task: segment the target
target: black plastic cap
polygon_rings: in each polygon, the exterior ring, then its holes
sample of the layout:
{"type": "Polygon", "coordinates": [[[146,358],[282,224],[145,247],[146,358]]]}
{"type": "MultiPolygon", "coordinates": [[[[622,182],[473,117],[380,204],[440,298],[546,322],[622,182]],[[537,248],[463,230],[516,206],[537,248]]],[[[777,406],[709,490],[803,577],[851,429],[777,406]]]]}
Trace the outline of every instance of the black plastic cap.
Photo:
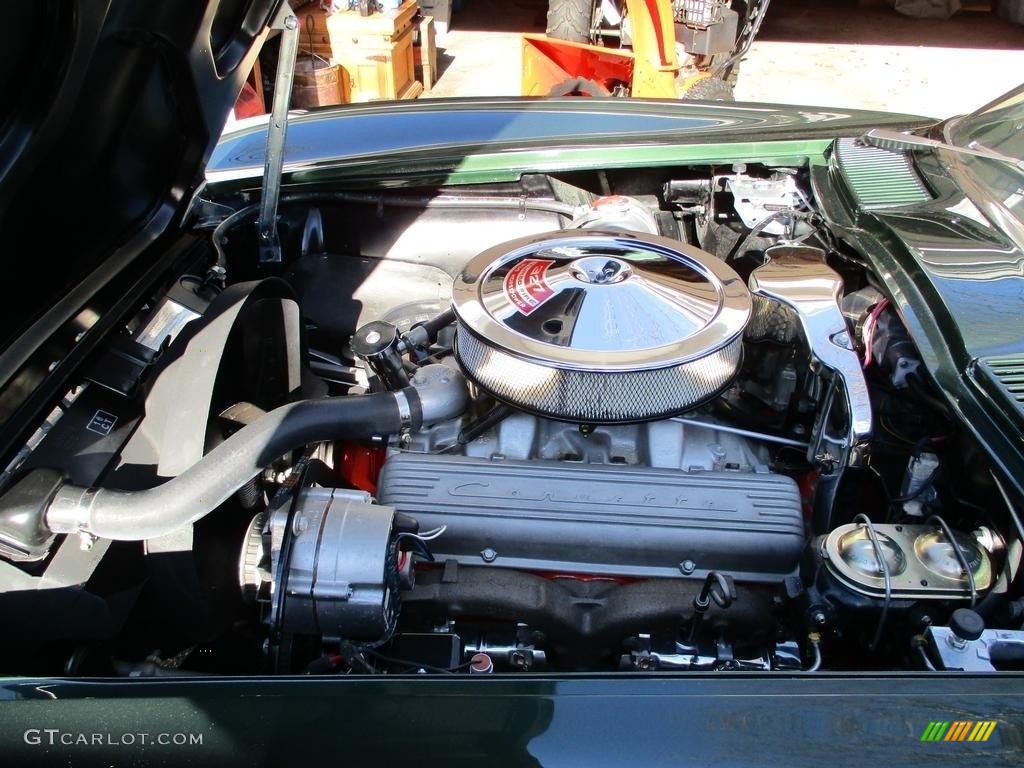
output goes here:
{"type": "Polygon", "coordinates": [[[954,611],[950,619],[950,628],[955,635],[964,640],[971,641],[978,640],[981,636],[985,628],[984,620],[978,613],[973,610],[961,608],[954,611]]]}
{"type": "Polygon", "coordinates": [[[398,330],[393,324],[382,321],[372,321],[359,327],[351,339],[351,350],[360,358],[374,357],[390,349],[396,345],[398,340],[398,330]]]}

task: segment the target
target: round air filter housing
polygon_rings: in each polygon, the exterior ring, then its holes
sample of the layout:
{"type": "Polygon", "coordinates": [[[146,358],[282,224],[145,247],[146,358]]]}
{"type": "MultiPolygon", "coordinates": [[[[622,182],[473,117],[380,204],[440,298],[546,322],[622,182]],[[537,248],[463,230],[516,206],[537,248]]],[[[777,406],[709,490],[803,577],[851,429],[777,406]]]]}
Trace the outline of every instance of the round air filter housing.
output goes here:
{"type": "Polygon", "coordinates": [[[468,376],[499,400],[543,416],[586,423],[619,423],[657,419],[687,411],[719,393],[735,377],[741,358],[741,336],[751,314],[751,297],[743,280],[728,266],[701,250],[670,239],[635,232],[582,230],[555,232],[523,238],[492,248],[475,257],[457,278],[453,290],[453,307],[457,320],[456,353],[468,376]]]}

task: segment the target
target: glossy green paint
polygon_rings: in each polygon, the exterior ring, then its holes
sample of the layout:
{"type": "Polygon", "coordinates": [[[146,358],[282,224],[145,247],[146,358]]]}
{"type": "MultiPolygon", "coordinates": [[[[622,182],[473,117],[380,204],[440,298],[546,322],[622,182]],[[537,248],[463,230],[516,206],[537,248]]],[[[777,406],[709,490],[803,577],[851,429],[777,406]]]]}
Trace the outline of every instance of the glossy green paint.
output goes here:
{"type": "Polygon", "coordinates": [[[848,766],[964,764],[1018,765],[1024,746],[1024,676],[1012,673],[995,678],[951,674],[880,676],[723,675],[658,675],[491,677],[466,676],[366,678],[318,678],[77,681],[29,680],[0,682],[0,740],[5,760],[13,764],[56,765],[147,764],[298,765],[579,766],[848,766]],[[919,739],[930,720],[997,720],[993,736],[985,743],[929,744],[919,739]],[[92,747],[58,743],[47,749],[25,742],[25,732],[50,728],[65,734],[110,734],[115,744],[92,747]],[[201,733],[203,745],[137,747],[116,743],[124,734],[201,733]]]}
{"type": "MultiPolygon", "coordinates": [[[[558,172],[596,168],[631,168],[710,163],[757,162],[786,165],[823,162],[823,152],[836,136],[854,136],[879,125],[908,128],[933,124],[930,118],[853,110],[829,111],[781,105],[640,101],[621,99],[498,99],[476,100],[455,100],[379,105],[349,105],[295,116],[290,122],[284,169],[284,185],[328,181],[361,185],[478,183],[508,181],[521,172],[558,172]]],[[[212,159],[207,173],[209,194],[215,195],[252,187],[262,172],[260,149],[265,143],[265,126],[250,126],[225,134],[212,159]]]]}
{"type": "MultiPolygon", "coordinates": [[[[554,150],[525,149],[502,152],[485,152],[468,156],[449,156],[437,155],[411,163],[389,159],[371,163],[295,172],[287,175],[287,185],[335,181],[345,186],[378,186],[393,178],[401,179],[403,185],[422,184],[448,185],[515,182],[525,173],[559,173],[599,168],[618,169],[664,167],[705,164],[762,163],[767,165],[800,167],[825,164],[825,153],[832,139],[769,142],[742,142],[735,144],[704,144],[659,146],[625,145],[613,148],[571,147],[554,150]]],[[[225,191],[221,183],[210,187],[210,194],[225,191]]]]}
{"type": "Polygon", "coordinates": [[[447,183],[461,183],[471,177],[480,178],[490,173],[502,173],[513,167],[524,172],[562,172],[601,167],[611,169],[662,167],[686,164],[761,163],[772,165],[815,165],[825,162],[824,154],[832,139],[750,142],[656,146],[620,146],[611,150],[604,148],[571,148],[538,152],[529,150],[504,154],[500,153],[486,153],[465,157],[447,179],[447,183]]]}
{"type": "Polygon", "coordinates": [[[1008,484],[1024,494],[1024,451],[1020,441],[1020,428],[1003,403],[995,401],[974,379],[974,361],[989,354],[1024,353],[1024,336],[1019,321],[1024,315],[1024,252],[989,222],[963,196],[933,154],[918,157],[918,167],[937,197],[928,202],[868,212],[858,210],[838,171],[833,167],[812,172],[813,189],[822,211],[833,230],[870,261],[882,287],[899,312],[919,352],[924,365],[954,415],[972,432],[1008,484]]]}

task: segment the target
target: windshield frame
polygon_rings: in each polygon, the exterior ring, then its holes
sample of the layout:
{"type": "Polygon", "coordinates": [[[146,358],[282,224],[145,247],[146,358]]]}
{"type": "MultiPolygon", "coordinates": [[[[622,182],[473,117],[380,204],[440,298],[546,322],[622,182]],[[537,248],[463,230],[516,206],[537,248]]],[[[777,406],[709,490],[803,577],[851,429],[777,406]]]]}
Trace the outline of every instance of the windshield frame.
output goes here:
{"type": "MultiPolygon", "coordinates": [[[[961,190],[1008,237],[1020,248],[1024,250],[1024,171],[1003,160],[959,153],[944,153],[947,168],[961,190]]],[[[954,147],[985,150],[1020,160],[1024,154],[1024,83],[969,114],[952,118],[939,125],[945,142],[954,147]],[[985,143],[984,138],[995,135],[1004,137],[1002,142],[985,143]],[[1006,131],[1007,121],[1012,122],[1012,130],[1006,131]],[[1012,139],[1012,146],[1007,146],[1007,139],[1012,139]]]]}
{"type": "Polygon", "coordinates": [[[1024,159],[1024,82],[1023,84],[992,101],[967,114],[950,118],[942,126],[942,134],[946,142],[952,145],[970,148],[978,147],[995,151],[1014,157],[1018,160],[1024,159]],[[980,140],[978,134],[984,129],[1009,117],[1017,122],[1015,128],[1021,136],[1021,152],[1007,152],[1005,148],[991,146],[980,140]],[[993,113],[1017,109],[1017,115],[1000,115],[994,118],[993,113]]]}

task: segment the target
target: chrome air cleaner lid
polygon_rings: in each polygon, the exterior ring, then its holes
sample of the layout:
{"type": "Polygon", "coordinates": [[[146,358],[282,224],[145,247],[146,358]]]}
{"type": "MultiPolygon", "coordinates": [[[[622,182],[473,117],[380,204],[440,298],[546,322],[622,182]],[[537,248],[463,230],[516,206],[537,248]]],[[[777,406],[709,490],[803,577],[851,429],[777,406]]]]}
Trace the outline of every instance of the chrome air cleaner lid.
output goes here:
{"type": "Polygon", "coordinates": [[[686,410],[714,395],[733,378],[739,363],[741,336],[751,313],[751,297],[742,279],[721,261],[696,248],[665,238],[632,232],[583,230],[547,233],[498,246],[474,257],[454,283],[453,306],[458,322],[456,350],[468,374],[484,389],[514,405],[557,418],[598,422],[634,421],[656,418],[686,410]]]}

